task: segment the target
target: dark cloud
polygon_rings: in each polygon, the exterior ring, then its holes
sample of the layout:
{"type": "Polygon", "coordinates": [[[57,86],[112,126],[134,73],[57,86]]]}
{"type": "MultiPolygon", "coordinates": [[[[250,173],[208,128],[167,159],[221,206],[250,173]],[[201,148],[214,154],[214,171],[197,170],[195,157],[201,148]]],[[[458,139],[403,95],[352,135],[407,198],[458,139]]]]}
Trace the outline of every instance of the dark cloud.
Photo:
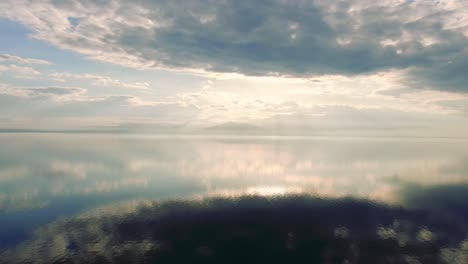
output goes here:
{"type": "Polygon", "coordinates": [[[428,66],[422,66],[411,71],[412,74],[410,79],[408,80],[408,84],[416,88],[421,87],[430,87],[442,90],[446,90],[458,92],[468,92],[468,52],[462,52],[458,53],[454,52],[454,53],[445,55],[447,56],[438,61],[434,60],[428,66]]]}

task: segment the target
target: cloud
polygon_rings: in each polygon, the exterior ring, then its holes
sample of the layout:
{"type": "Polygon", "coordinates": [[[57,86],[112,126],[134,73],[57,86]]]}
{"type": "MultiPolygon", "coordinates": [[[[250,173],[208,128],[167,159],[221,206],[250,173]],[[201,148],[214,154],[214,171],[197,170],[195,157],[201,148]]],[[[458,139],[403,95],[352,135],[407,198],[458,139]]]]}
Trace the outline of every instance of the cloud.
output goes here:
{"type": "Polygon", "coordinates": [[[61,98],[76,99],[86,93],[87,91],[86,89],[75,87],[46,87],[22,88],[0,84],[0,94],[8,95],[18,97],[27,97],[31,98],[44,97],[61,98]]]}
{"type": "Polygon", "coordinates": [[[0,169],[0,182],[7,182],[22,179],[27,176],[28,172],[29,172],[27,168],[23,166],[19,166],[17,167],[9,167],[0,169]]]}
{"type": "Polygon", "coordinates": [[[468,114],[468,99],[463,100],[454,101],[448,100],[442,100],[439,102],[438,103],[444,107],[448,108],[453,109],[456,111],[468,114]]]}
{"type": "Polygon", "coordinates": [[[31,96],[35,96],[50,95],[54,96],[73,95],[77,95],[82,94],[86,92],[86,89],[78,88],[58,87],[49,87],[45,88],[33,88],[25,89],[31,96]]]}
{"type": "MultiPolygon", "coordinates": [[[[399,113],[399,117],[393,117],[389,120],[382,119],[382,121],[394,122],[394,118],[410,119],[416,122],[418,114],[432,116],[436,119],[442,116],[465,114],[466,112],[441,102],[452,102],[456,104],[462,104],[468,100],[468,95],[454,92],[414,89],[408,88],[398,83],[401,78],[401,72],[391,72],[355,76],[325,75],[310,79],[266,77],[226,78],[210,80],[199,84],[199,91],[181,92],[177,94],[178,101],[182,105],[195,107],[199,112],[199,119],[209,122],[256,122],[277,116],[284,116],[297,115],[335,119],[334,122],[353,122],[364,121],[358,114],[351,119],[342,115],[334,115],[332,109],[343,109],[344,113],[348,111],[361,113],[374,112],[376,121],[380,121],[378,115],[386,116],[385,111],[399,113]]],[[[318,120],[308,120],[313,124],[318,120]]],[[[306,122],[303,120],[298,123],[306,122]]]]}
{"type": "Polygon", "coordinates": [[[22,64],[34,64],[45,65],[49,65],[52,64],[48,61],[39,59],[26,58],[12,55],[8,54],[0,54],[0,62],[10,62],[22,64]]]}
{"type": "Polygon", "coordinates": [[[30,67],[21,66],[17,66],[13,64],[9,65],[0,65],[0,73],[3,72],[13,73],[14,77],[19,78],[27,79],[40,75],[40,72],[30,67]]]}
{"type": "Polygon", "coordinates": [[[464,2],[452,0],[432,1],[417,0],[413,1],[326,1],[322,0],[310,1],[233,1],[196,0],[192,1],[142,1],[110,0],[95,2],[73,0],[65,2],[45,1],[10,1],[0,3],[0,16],[18,21],[30,28],[34,37],[62,48],[76,51],[91,58],[138,68],[157,67],[252,75],[310,76],[327,74],[356,75],[393,69],[408,69],[405,84],[417,88],[467,92],[466,77],[468,54],[465,47],[468,43],[468,10],[464,2]]]}
{"type": "Polygon", "coordinates": [[[1,124],[2,128],[19,128],[38,129],[95,129],[112,127],[116,128],[123,124],[131,124],[138,129],[143,125],[183,123],[194,120],[197,114],[196,109],[190,106],[182,106],[178,103],[168,100],[152,100],[130,95],[105,94],[97,96],[88,95],[87,89],[76,87],[22,87],[0,84],[0,107],[5,121],[1,124]]]}
{"type": "Polygon", "coordinates": [[[350,106],[344,105],[324,105],[311,107],[305,111],[296,111],[291,114],[277,115],[271,117],[260,122],[265,127],[271,128],[274,134],[300,135],[325,135],[348,136],[383,136],[398,137],[402,136],[419,137],[439,137],[443,136],[452,137],[464,137],[467,132],[466,123],[468,119],[455,115],[439,114],[435,113],[411,112],[388,108],[375,108],[350,106]]]}
{"type": "Polygon", "coordinates": [[[65,79],[84,79],[91,80],[93,85],[104,86],[110,86],[127,88],[140,89],[149,89],[149,83],[145,82],[136,82],[132,83],[126,82],[120,80],[114,79],[108,76],[104,76],[95,74],[77,74],[65,72],[55,72],[48,75],[54,80],[61,82],[65,82],[65,79]]]}

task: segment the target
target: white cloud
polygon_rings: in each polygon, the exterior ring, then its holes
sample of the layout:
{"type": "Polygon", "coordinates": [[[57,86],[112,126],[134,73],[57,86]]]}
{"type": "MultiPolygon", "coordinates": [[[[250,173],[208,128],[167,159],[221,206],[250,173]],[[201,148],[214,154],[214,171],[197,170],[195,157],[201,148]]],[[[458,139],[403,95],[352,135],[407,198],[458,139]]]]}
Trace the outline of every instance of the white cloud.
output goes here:
{"type": "Polygon", "coordinates": [[[10,62],[22,64],[34,64],[45,65],[49,65],[51,64],[49,61],[40,59],[26,58],[8,54],[0,54],[0,62],[10,62]]]}
{"type": "Polygon", "coordinates": [[[14,77],[27,79],[35,77],[41,74],[40,73],[40,72],[35,69],[30,67],[20,66],[13,64],[9,64],[11,65],[0,65],[0,73],[3,72],[7,72],[13,74],[14,77]]]}
{"type": "Polygon", "coordinates": [[[441,105],[442,101],[463,102],[468,99],[468,95],[452,92],[437,91],[406,88],[398,81],[405,76],[403,71],[389,71],[389,72],[356,76],[326,75],[309,79],[293,78],[261,77],[237,77],[214,79],[201,83],[199,91],[179,93],[177,97],[181,105],[194,106],[199,110],[199,118],[212,122],[219,122],[223,120],[236,121],[251,121],[264,119],[279,115],[289,115],[293,114],[317,116],[326,114],[323,109],[338,107],[348,107],[352,109],[385,110],[405,113],[446,114],[457,114],[464,113],[453,107],[441,105]]]}
{"type": "Polygon", "coordinates": [[[84,79],[91,80],[93,85],[104,86],[108,86],[128,88],[137,89],[149,89],[149,83],[145,82],[133,82],[135,83],[125,82],[120,80],[114,79],[108,76],[104,76],[95,74],[77,74],[65,72],[55,72],[48,75],[51,79],[60,82],[64,82],[68,79],[72,79],[77,80],[84,79]]]}

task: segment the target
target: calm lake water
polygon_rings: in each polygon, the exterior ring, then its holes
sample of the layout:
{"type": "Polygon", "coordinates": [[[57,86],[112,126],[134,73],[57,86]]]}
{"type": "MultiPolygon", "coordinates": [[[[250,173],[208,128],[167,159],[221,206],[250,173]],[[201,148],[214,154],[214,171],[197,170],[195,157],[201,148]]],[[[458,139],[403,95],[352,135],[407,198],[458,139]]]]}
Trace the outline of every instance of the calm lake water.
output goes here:
{"type": "MultiPolygon", "coordinates": [[[[355,199],[384,207],[431,211],[442,217],[448,226],[454,223],[458,226],[456,238],[443,240],[465,253],[468,248],[466,232],[468,201],[468,141],[455,139],[308,137],[256,137],[146,136],[103,134],[32,134],[0,134],[0,252],[41,239],[34,231],[79,217],[100,208],[100,217],[106,213],[110,215],[128,211],[128,205],[142,204],[151,201],[194,200],[210,197],[244,197],[309,196],[326,200],[355,199]]],[[[73,250],[78,242],[63,242],[65,250],[73,250]]],[[[453,261],[464,261],[466,256],[451,255],[453,261]]],[[[201,255],[210,255],[210,249],[201,248],[201,255]]],[[[335,234],[346,234],[350,230],[336,229],[335,234]]],[[[381,225],[383,234],[395,232],[381,225]]],[[[435,231],[428,231],[431,236],[435,231]]]]}

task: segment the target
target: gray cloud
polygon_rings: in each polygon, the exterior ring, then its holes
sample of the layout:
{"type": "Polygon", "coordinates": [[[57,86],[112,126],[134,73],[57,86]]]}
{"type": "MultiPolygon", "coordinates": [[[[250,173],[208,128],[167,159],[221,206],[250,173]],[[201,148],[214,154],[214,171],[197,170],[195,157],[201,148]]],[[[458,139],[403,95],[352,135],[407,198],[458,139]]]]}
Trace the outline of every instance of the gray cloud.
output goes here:
{"type": "Polygon", "coordinates": [[[456,101],[442,101],[438,103],[443,106],[463,113],[468,114],[468,100],[460,100],[456,101]]]}
{"type": "Polygon", "coordinates": [[[406,84],[412,87],[467,92],[466,75],[468,56],[465,47],[468,43],[467,23],[463,23],[468,15],[466,5],[457,1],[380,1],[376,3],[369,1],[286,1],[282,0],[266,1],[217,1],[211,0],[177,1],[126,1],[122,0],[94,2],[76,0],[65,2],[53,2],[18,4],[16,0],[2,5],[6,11],[0,11],[0,15],[20,21],[33,29],[35,36],[58,46],[80,52],[92,58],[138,67],[155,67],[201,69],[216,72],[236,72],[248,75],[277,75],[304,76],[328,74],[354,75],[391,69],[408,69],[406,84]],[[47,8],[56,12],[36,12],[47,8]]]}
{"type": "Polygon", "coordinates": [[[38,96],[47,95],[45,96],[54,95],[58,96],[69,95],[77,95],[86,92],[86,90],[81,88],[58,87],[57,87],[48,87],[44,88],[33,88],[23,89],[32,95],[33,96],[38,96]]]}
{"type": "Polygon", "coordinates": [[[71,96],[78,97],[83,94],[87,92],[87,90],[83,88],[73,87],[45,87],[23,88],[11,86],[0,84],[0,94],[5,95],[23,98],[30,97],[28,98],[43,97],[56,97],[71,96]]]}

